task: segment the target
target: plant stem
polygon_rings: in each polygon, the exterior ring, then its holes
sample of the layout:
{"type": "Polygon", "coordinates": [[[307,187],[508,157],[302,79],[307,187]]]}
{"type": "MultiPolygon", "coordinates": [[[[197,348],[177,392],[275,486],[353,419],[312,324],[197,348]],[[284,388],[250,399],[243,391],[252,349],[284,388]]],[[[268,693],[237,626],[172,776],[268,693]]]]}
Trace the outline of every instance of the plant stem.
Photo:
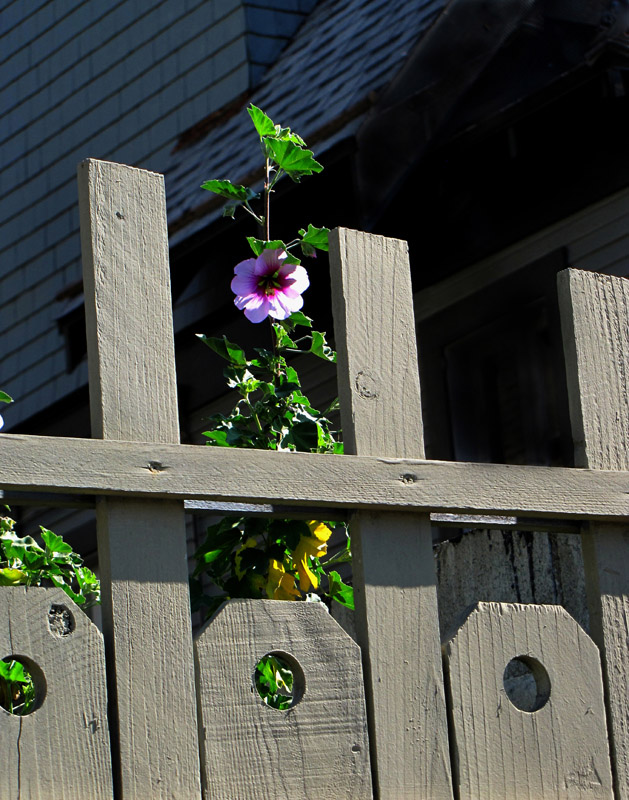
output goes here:
{"type": "Polygon", "coordinates": [[[257,215],[251,208],[247,202],[243,206],[244,210],[251,214],[259,225],[263,225],[264,222],[262,218],[257,215]]]}
{"type": "Polygon", "coordinates": [[[266,240],[270,242],[270,194],[271,190],[270,181],[270,162],[268,156],[265,161],[265,171],[266,175],[264,187],[265,197],[265,211],[266,233],[266,240]]]}

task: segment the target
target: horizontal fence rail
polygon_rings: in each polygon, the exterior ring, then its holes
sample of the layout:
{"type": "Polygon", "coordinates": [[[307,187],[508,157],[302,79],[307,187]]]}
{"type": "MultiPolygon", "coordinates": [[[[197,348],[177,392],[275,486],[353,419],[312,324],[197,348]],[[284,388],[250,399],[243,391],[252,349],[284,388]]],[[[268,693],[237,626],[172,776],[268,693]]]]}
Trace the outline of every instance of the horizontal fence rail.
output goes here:
{"type": "Polygon", "coordinates": [[[185,445],[0,434],[3,457],[0,466],[0,485],[9,491],[51,492],[160,499],[215,500],[255,503],[280,503],[283,507],[316,505],[357,509],[488,514],[610,521],[629,518],[629,473],[617,471],[452,462],[360,456],[276,452],[249,450],[245,461],[237,450],[185,445]]]}

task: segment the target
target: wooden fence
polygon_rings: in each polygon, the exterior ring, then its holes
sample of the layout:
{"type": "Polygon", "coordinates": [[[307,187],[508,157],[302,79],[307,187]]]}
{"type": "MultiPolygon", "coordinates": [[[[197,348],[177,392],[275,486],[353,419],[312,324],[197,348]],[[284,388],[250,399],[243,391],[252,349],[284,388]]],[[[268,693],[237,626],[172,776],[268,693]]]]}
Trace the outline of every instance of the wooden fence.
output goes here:
{"type": "Polygon", "coordinates": [[[629,454],[629,283],[620,279],[568,269],[559,278],[577,470],[425,461],[410,274],[405,243],[343,229],[331,234],[331,264],[345,456],[231,450],[179,445],[164,189],[161,175],[90,159],[79,166],[79,180],[93,440],[1,435],[0,485],[9,490],[96,496],[105,652],[98,631],[65,597],[47,590],[0,590],[0,655],[19,655],[33,667],[40,708],[23,718],[0,711],[0,798],[118,798],[126,800],[213,798],[380,798],[386,800],[601,798],[629,799],[629,719],[627,711],[629,454]],[[189,608],[184,507],[185,499],[345,508],[351,512],[358,647],[322,609],[299,603],[232,601],[193,641],[189,608]],[[479,602],[445,642],[440,642],[430,512],[501,515],[576,521],[583,538],[592,639],[559,607],[479,602]],[[252,666],[267,652],[283,652],[294,667],[299,702],[285,712],[265,707],[252,690],[252,666]]]}

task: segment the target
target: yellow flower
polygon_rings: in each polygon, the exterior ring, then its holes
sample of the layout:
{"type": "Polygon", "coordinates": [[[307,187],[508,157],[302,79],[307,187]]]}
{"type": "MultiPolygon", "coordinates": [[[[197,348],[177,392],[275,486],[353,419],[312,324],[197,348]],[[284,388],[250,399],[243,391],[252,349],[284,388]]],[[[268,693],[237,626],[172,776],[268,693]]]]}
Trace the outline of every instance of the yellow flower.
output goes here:
{"type": "Polygon", "coordinates": [[[282,600],[294,600],[300,598],[300,593],[295,584],[294,577],[286,572],[283,563],[271,558],[269,565],[269,569],[268,580],[266,586],[266,594],[269,599],[282,600]]]}
{"type": "Polygon", "coordinates": [[[327,542],[332,532],[330,528],[323,523],[316,521],[311,521],[307,524],[310,531],[309,536],[302,535],[298,544],[292,554],[292,559],[299,576],[300,587],[305,593],[311,588],[318,589],[318,578],[309,567],[309,557],[319,558],[327,553],[327,542]]]}

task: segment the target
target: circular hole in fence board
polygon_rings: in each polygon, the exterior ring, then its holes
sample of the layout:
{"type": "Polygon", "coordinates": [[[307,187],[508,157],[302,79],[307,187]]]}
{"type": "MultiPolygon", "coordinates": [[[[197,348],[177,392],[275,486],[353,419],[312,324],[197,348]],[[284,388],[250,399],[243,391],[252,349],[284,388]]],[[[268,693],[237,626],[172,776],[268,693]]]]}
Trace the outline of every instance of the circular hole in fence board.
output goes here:
{"type": "Polygon", "coordinates": [[[48,614],[48,625],[52,634],[59,637],[67,636],[73,632],[75,628],[75,620],[73,615],[65,605],[57,604],[51,604],[48,614]]]}
{"type": "Polygon", "coordinates": [[[512,704],[520,710],[531,713],[539,710],[548,702],[551,687],[549,675],[543,665],[537,659],[524,655],[512,659],[507,665],[503,675],[503,683],[507,696],[512,704]]]}
{"type": "Polygon", "coordinates": [[[11,715],[20,716],[25,716],[34,712],[42,705],[46,694],[46,682],[42,671],[37,664],[30,659],[20,655],[10,655],[0,660],[0,706],[11,715]]]}
{"type": "Polygon", "coordinates": [[[271,651],[262,656],[255,666],[252,678],[253,687],[265,704],[270,707],[279,710],[287,710],[297,705],[301,700],[305,691],[305,678],[302,668],[294,657],[284,651],[271,651]]]}

